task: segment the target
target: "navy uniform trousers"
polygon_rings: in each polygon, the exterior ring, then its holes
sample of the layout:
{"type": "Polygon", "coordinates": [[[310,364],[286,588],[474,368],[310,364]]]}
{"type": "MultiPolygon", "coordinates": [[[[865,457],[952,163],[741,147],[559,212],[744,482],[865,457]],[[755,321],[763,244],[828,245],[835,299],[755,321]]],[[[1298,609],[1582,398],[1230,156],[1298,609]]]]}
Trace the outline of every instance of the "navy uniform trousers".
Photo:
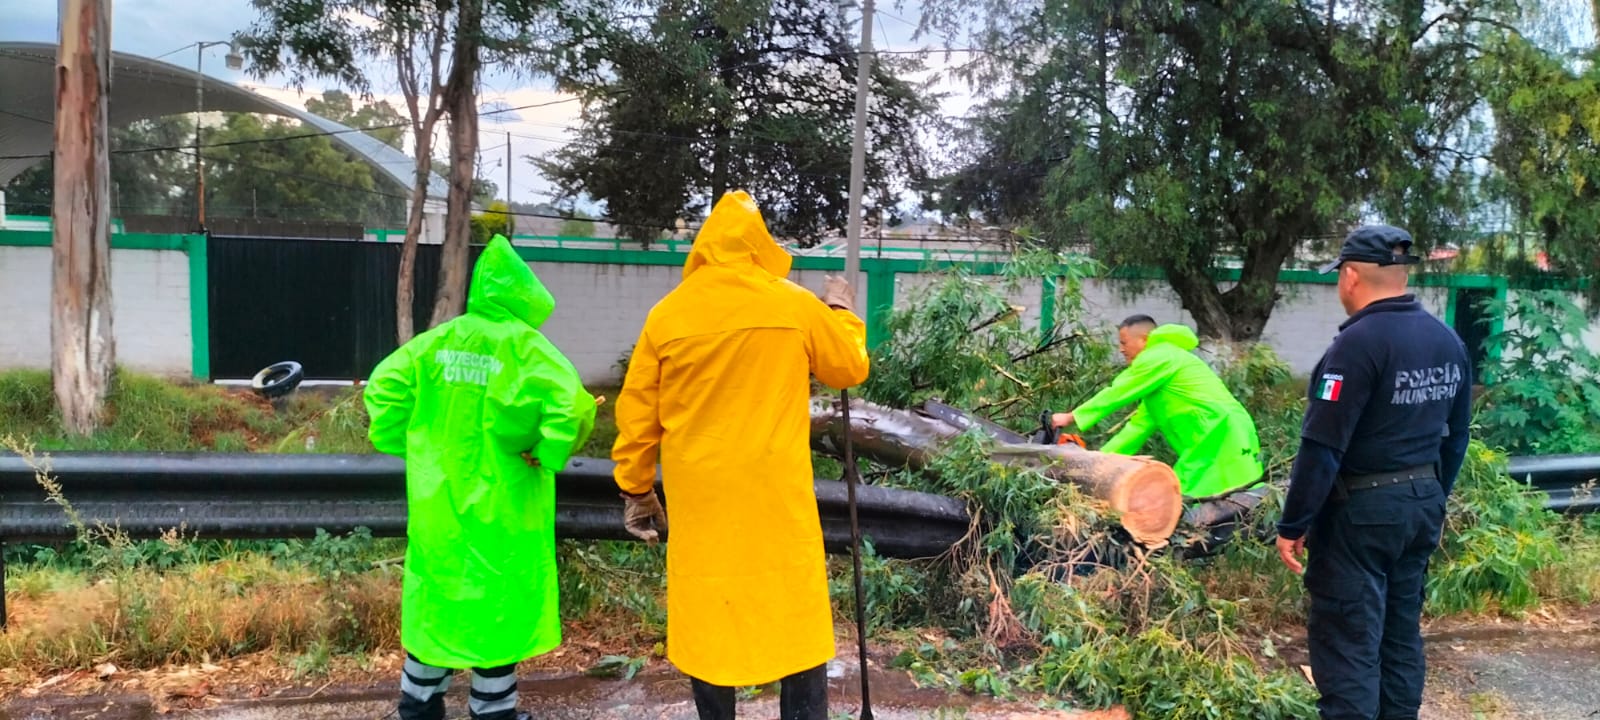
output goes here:
{"type": "Polygon", "coordinates": [[[1347,492],[1336,486],[1307,536],[1308,562],[1303,578],[1310,598],[1308,638],[1312,670],[1321,698],[1318,705],[1323,720],[1415,720],[1418,716],[1426,671],[1420,624],[1426,572],[1430,555],[1438,545],[1445,512],[1445,496],[1435,478],[1421,478],[1390,485],[1347,492]]]}

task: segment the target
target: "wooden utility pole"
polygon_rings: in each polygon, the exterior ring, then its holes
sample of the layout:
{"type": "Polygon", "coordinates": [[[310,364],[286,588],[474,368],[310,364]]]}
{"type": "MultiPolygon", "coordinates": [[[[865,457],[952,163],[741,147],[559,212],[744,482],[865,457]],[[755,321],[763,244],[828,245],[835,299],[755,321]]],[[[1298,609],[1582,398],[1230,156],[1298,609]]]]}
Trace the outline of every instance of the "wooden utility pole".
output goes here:
{"type": "Polygon", "coordinates": [[[109,265],[110,191],[108,155],[108,103],[110,88],[111,0],[60,0],[54,156],[52,316],[52,384],[67,432],[85,436],[97,428],[114,367],[114,346],[109,265]]]}

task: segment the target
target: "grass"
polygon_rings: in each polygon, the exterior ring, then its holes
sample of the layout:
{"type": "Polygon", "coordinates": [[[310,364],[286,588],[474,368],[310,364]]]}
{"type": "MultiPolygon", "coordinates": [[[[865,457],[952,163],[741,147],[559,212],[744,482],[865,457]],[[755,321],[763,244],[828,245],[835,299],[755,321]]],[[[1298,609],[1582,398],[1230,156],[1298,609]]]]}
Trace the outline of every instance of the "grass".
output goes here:
{"type": "Polygon", "coordinates": [[[398,643],[399,583],[389,572],[375,571],[348,576],[337,582],[325,581],[304,568],[288,567],[261,554],[245,553],[233,558],[188,566],[178,573],[138,567],[107,582],[95,582],[87,574],[50,568],[21,570],[11,582],[11,628],[0,636],[0,665],[26,668],[41,673],[111,662],[127,667],[148,667],[171,663],[198,663],[265,650],[296,655],[318,648],[330,653],[359,653],[392,648],[398,643]]]}
{"type": "Polygon", "coordinates": [[[1539,596],[1547,601],[1565,605],[1588,605],[1600,600],[1600,516],[1589,516],[1582,518],[1567,519],[1560,535],[1561,555],[1556,561],[1534,571],[1533,584],[1539,596]]]}
{"type": "Polygon", "coordinates": [[[615,414],[619,390],[612,387],[590,387],[589,391],[598,398],[603,396],[606,400],[597,407],[594,428],[587,443],[576,455],[584,457],[609,458],[617,433],[615,414]]]}
{"type": "MultiPolygon", "coordinates": [[[[41,451],[156,451],[372,453],[367,437],[367,418],[358,388],[308,388],[292,396],[280,409],[244,389],[166,380],[124,371],[117,372],[108,401],[104,427],[88,439],[72,437],[62,430],[47,371],[0,371],[0,433],[26,439],[41,451]]],[[[594,431],[579,456],[608,457],[616,436],[615,413],[616,388],[590,388],[608,400],[598,408],[594,431]]]]}
{"type": "MultiPolygon", "coordinates": [[[[399,565],[388,561],[404,555],[404,539],[374,539],[366,534],[273,542],[180,538],[137,542],[81,527],[79,540],[63,544],[5,546],[11,631],[0,636],[0,665],[42,673],[112,661],[127,668],[216,659],[270,650],[301,675],[324,672],[337,657],[395,648],[398,642],[399,565]]],[[[0,436],[16,438],[40,451],[163,451],[368,453],[367,422],[359,388],[306,389],[277,408],[248,391],[164,380],[120,371],[113,382],[104,427],[90,438],[72,438],[62,431],[47,372],[11,371],[0,373],[0,436]]],[[[632,543],[566,542],[561,547],[563,590],[568,618],[614,627],[617,640],[632,638],[637,629],[664,635],[665,617],[659,590],[664,553],[632,543]],[[613,622],[619,611],[641,620],[633,624],[613,622]]],[[[607,458],[615,435],[615,389],[590,389],[608,400],[599,407],[594,432],[580,454],[607,458]]]]}
{"type": "Polygon", "coordinates": [[[40,450],[274,452],[370,452],[357,390],[299,392],[279,413],[271,404],[244,390],[169,381],[124,371],[116,373],[108,399],[104,427],[89,438],[75,438],[63,432],[51,389],[49,373],[40,371],[12,371],[0,373],[0,432],[29,440],[40,450]]]}

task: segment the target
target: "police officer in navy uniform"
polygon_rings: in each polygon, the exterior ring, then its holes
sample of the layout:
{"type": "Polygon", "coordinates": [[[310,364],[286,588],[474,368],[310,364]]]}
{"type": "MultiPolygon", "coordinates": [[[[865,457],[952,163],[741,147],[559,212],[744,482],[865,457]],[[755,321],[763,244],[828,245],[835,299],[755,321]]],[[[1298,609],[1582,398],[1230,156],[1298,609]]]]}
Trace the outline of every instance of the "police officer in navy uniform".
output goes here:
{"type": "Polygon", "coordinates": [[[1338,295],[1349,316],[1312,375],[1300,449],[1292,470],[1277,542],[1282,561],[1302,577],[1310,599],[1308,640],[1313,677],[1321,696],[1318,706],[1324,720],[1415,720],[1419,714],[1426,667],[1419,625],[1428,558],[1439,543],[1447,497],[1466,455],[1471,409],[1471,366],[1464,344],[1452,329],[1428,312],[1406,288],[1408,268],[1420,260],[1409,253],[1413,238],[1400,228],[1380,225],[1360,228],[1347,235],[1338,258],[1320,269],[1324,273],[1338,271],[1338,295]]]}

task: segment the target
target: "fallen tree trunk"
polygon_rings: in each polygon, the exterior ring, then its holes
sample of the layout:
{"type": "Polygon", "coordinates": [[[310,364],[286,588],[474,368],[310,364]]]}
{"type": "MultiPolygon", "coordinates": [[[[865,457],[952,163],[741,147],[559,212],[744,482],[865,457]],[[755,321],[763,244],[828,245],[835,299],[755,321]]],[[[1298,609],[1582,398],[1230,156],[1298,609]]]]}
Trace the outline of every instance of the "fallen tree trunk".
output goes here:
{"type": "MultiPolygon", "coordinates": [[[[990,454],[996,462],[1035,470],[1056,481],[1071,483],[1092,497],[1102,500],[1121,516],[1121,524],[1135,540],[1152,548],[1166,545],[1184,512],[1178,480],[1170,467],[1154,460],[1084,450],[1072,445],[1039,445],[999,441],[990,454]]],[[[953,415],[943,406],[933,406],[918,412],[897,410],[854,399],[851,406],[851,438],[855,454],[887,466],[925,470],[946,443],[982,422],[960,414],[953,415]]],[[[841,455],[844,426],[834,401],[820,398],[812,404],[812,445],[816,450],[835,456],[841,455]]]]}

